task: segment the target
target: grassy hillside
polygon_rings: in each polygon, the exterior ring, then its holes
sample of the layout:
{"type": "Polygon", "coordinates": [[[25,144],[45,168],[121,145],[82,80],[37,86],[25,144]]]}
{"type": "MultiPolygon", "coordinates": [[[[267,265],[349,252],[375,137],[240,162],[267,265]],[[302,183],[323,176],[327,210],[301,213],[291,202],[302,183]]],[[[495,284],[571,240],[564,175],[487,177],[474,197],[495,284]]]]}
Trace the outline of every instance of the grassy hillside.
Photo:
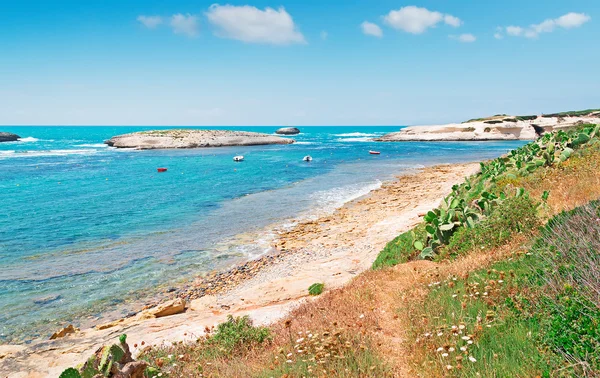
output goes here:
{"type": "Polygon", "coordinates": [[[179,377],[456,377],[591,377],[600,375],[600,201],[600,141],[600,126],[585,125],[576,130],[555,132],[495,160],[481,164],[481,172],[453,188],[440,207],[429,212],[420,225],[389,242],[373,265],[374,269],[363,273],[342,289],[326,290],[318,298],[299,307],[285,319],[267,328],[253,326],[249,318],[232,318],[193,343],[148,349],[141,358],[151,364],[146,376],[179,377]]]}

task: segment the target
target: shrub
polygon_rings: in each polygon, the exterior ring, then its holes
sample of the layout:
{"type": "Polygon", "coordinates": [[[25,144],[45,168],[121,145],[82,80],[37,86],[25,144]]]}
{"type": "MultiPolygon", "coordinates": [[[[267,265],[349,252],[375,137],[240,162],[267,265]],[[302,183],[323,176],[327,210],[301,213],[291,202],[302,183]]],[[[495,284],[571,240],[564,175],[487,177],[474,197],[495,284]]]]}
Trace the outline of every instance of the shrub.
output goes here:
{"type": "Polygon", "coordinates": [[[206,345],[220,351],[224,354],[229,354],[242,351],[254,345],[262,343],[271,339],[270,330],[265,327],[254,327],[251,320],[248,316],[234,318],[233,316],[229,315],[227,321],[218,325],[217,330],[214,334],[206,339],[206,345]]]}
{"type": "Polygon", "coordinates": [[[504,122],[503,120],[490,120],[488,121],[484,121],[484,123],[489,124],[500,124],[504,122]]]}
{"type": "Polygon", "coordinates": [[[317,296],[321,294],[323,294],[322,293],[324,289],[324,284],[322,283],[313,283],[308,289],[309,294],[313,296],[317,296]]]}
{"type": "Polygon", "coordinates": [[[528,115],[524,116],[520,116],[514,117],[518,120],[521,121],[534,120],[538,118],[537,115],[528,115]]]}
{"type": "Polygon", "coordinates": [[[537,215],[537,204],[527,195],[519,197],[508,198],[495,209],[489,217],[485,218],[472,228],[461,228],[453,234],[447,246],[442,248],[439,258],[461,255],[478,247],[483,247],[490,248],[500,246],[510,239],[514,234],[522,232],[529,233],[536,229],[540,224],[537,215]]]}
{"type": "Polygon", "coordinates": [[[404,263],[417,256],[420,252],[415,248],[414,243],[418,240],[427,240],[427,233],[425,230],[425,224],[417,225],[413,230],[401,234],[387,244],[377,257],[372,266],[373,269],[379,269],[384,267],[396,265],[400,263],[404,263]]]}
{"type": "Polygon", "coordinates": [[[507,122],[516,122],[519,120],[516,118],[506,118],[502,121],[507,122]]]}

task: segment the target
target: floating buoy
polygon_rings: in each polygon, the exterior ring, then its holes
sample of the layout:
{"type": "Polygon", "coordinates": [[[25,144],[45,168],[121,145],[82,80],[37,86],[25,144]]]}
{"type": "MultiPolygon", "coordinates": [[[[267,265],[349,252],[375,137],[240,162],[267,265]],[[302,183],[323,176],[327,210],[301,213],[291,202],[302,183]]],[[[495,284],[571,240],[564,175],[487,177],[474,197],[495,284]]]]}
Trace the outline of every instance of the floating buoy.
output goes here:
{"type": "Polygon", "coordinates": [[[311,156],[309,155],[308,155],[304,157],[303,160],[303,161],[307,162],[311,162],[313,160],[311,156]]]}
{"type": "Polygon", "coordinates": [[[382,154],[378,151],[375,151],[371,150],[370,152],[369,150],[369,154],[374,155],[378,155],[382,154]]]}
{"type": "Polygon", "coordinates": [[[167,170],[167,168],[157,168],[157,170],[159,173],[164,172],[168,171],[167,170]]]}
{"type": "Polygon", "coordinates": [[[241,156],[236,156],[232,159],[236,162],[240,162],[244,160],[244,156],[243,156],[239,155],[241,156]]]}

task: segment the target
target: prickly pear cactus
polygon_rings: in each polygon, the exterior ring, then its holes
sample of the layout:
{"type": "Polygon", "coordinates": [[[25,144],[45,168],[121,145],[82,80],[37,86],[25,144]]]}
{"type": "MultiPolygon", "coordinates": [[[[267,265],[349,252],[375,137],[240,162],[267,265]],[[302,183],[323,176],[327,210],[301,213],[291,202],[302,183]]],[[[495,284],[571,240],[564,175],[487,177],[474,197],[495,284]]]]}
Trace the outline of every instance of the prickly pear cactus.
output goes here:
{"type": "Polygon", "coordinates": [[[82,369],[81,370],[81,377],[84,378],[92,378],[99,374],[101,374],[99,370],[97,368],[97,357],[93,354],[84,365],[82,369]]]}
{"type": "Polygon", "coordinates": [[[113,365],[116,362],[120,362],[123,357],[124,357],[125,353],[121,347],[115,344],[103,347],[102,355],[99,366],[100,371],[106,376],[109,376],[113,365]]]}
{"type": "Polygon", "coordinates": [[[81,378],[81,376],[79,372],[74,368],[69,368],[65,370],[60,374],[59,378],[81,378]]]}

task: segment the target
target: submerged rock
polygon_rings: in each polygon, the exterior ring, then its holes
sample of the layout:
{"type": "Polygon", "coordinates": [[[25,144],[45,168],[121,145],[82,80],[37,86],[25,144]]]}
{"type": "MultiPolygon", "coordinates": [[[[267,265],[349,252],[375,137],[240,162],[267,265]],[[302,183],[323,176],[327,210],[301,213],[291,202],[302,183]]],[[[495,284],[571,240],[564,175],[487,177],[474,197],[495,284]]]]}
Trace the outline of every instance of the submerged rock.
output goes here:
{"type": "Polygon", "coordinates": [[[18,141],[21,137],[15,134],[10,133],[6,132],[0,132],[0,142],[7,142],[18,141]]]}
{"type": "Polygon", "coordinates": [[[298,128],[292,127],[288,127],[284,128],[281,128],[276,131],[276,134],[285,135],[295,135],[300,133],[300,131],[298,128]]]}

